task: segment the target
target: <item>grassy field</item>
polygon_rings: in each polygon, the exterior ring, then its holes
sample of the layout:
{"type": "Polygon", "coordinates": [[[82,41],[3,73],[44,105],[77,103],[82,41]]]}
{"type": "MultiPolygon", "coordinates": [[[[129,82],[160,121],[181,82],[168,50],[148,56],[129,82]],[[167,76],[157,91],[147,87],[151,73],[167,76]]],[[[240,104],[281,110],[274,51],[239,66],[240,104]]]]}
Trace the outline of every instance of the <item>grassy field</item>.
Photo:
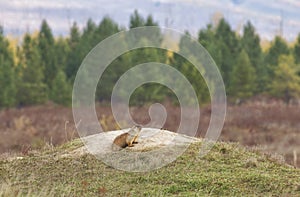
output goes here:
{"type": "Polygon", "coordinates": [[[3,156],[0,161],[0,176],[1,174],[0,196],[105,196],[300,196],[300,170],[283,163],[276,156],[264,154],[256,150],[248,150],[235,143],[218,142],[214,147],[209,154],[202,158],[198,157],[200,142],[191,145],[182,156],[175,161],[162,168],[153,171],[141,173],[133,173],[116,170],[104,164],[92,155],[86,154],[69,154],[82,145],[79,140],[75,140],[58,147],[49,147],[43,150],[37,151],[29,151],[22,158],[3,156]]]}
{"type": "MultiPolygon", "coordinates": [[[[297,167],[300,167],[300,129],[299,119],[300,115],[300,105],[293,105],[287,106],[282,101],[269,99],[254,100],[246,102],[240,105],[235,105],[229,104],[227,108],[227,113],[225,123],[219,140],[233,142],[238,142],[244,146],[257,147],[268,153],[276,153],[281,154],[288,163],[297,167]]],[[[78,137],[72,115],[72,109],[51,104],[36,106],[4,110],[0,110],[0,153],[11,152],[19,152],[26,153],[30,149],[40,149],[49,144],[56,146],[67,142],[78,137]]],[[[118,126],[113,117],[110,106],[104,103],[99,103],[96,107],[99,121],[105,131],[118,129],[118,126]]],[[[181,112],[180,108],[169,103],[164,103],[168,114],[166,124],[162,127],[171,131],[176,131],[179,125],[181,112]]],[[[196,136],[205,136],[210,119],[210,106],[205,106],[201,108],[200,124],[196,136]]],[[[150,120],[147,106],[141,107],[132,107],[131,110],[133,118],[138,124],[147,124],[150,120]]],[[[128,125],[123,128],[132,126],[128,125]]]]}

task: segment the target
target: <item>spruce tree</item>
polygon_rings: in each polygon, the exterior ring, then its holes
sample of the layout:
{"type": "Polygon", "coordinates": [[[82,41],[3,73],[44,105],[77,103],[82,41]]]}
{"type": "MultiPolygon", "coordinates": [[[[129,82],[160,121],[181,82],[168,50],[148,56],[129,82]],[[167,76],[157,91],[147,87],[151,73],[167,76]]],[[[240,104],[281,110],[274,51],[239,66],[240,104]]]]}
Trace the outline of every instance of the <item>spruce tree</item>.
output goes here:
{"type": "MultiPolygon", "coordinates": [[[[158,84],[148,83],[149,84],[145,84],[137,89],[132,96],[132,103],[138,104],[140,105],[144,104],[143,102],[157,101],[161,101],[164,97],[163,92],[161,92],[161,90],[162,86],[158,84]]],[[[131,65],[133,66],[144,63],[151,62],[160,62],[160,60],[159,49],[151,48],[145,48],[141,49],[138,49],[134,50],[130,53],[131,65]]],[[[163,77],[162,73],[154,67],[150,69],[152,70],[150,71],[156,73],[157,76],[159,76],[163,77]]],[[[143,39],[139,42],[147,42],[146,38],[143,41],[143,39]]]]}
{"type": "MultiPolygon", "coordinates": [[[[274,72],[277,68],[279,63],[279,57],[282,55],[287,55],[291,52],[290,51],[286,42],[281,37],[277,36],[276,36],[265,56],[265,61],[264,59],[265,65],[266,66],[267,66],[266,84],[271,83],[273,80],[274,76],[274,72]]],[[[268,88],[271,86],[266,85],[265,88],[268,93],[269,90],[268,88]]]]}
{"type": "Polygon", "coordinates": [[[72,87],[70,83],[67,80],[65,73],[61,70],[59,70],[52,83],[52,88],[50,97],[52,101],[53,101],[58,104],[66,105],[67,106],[71,105],[72,91],[72,87]]]}
{"type": "Polygon", "coordinates": [[[263,63],[263,55],[262,50],[260,44],[260,40],[259,36],[255,33],[255,29],[253,25],[248,21],[246,25],[244,26],[243,35],[241,41],[242,47],[245,51],[248,54],[251,65],[255,68],[256,72],[256,88],[255,92],[258,93],[262,92],[266,89],[265,88],[267,82],[266,80],[267,74],[267,68],[263,63]]]}
{"type": "MultiPolygon", "coordinates": [[[[178,55],[175,55],[175,68],[181,72],[189,81],[192,85],[194,89],[197,96],[199,102],[204,103],[208,102],[210,97],[209,94],[208,88],[202,75],[206,74],[205,68],[203,66],[201,72],[201,74],[195,66],[186,59],[178,55]]],[[[181,38],[179,45],[180,53],[182,53],[188,55],[187,59],[194,59],[201,54],[197,54],[192,50],[191,49],[196,43],[196,41],[192,41],[192,40],[188,38],[190,36],[189,32],[185,32],[185,36],[181,38]],[[190,46],[188,47],[185,46],[190,46]]],[[[183,87],[182,90],[184,92],[186,91],[183,87]]],[[[183,84],[178,84],[179,87],[183,84]]]]}
{"type": "Polygon", "coordinates": [[[70,35],[68,40],[68,44],[69,52],[67,55],[66,65],[65,72],[68,79],[72,81],[75,79],[76,72],[80,65],[82,60],[81,59],[82,55],[80,53],[80,46],[79,44],[81,39],[81,35],[78,27],[76,23],[73,23],[73,24],[70,30],[70,35]]]}
{"type": "Polygon", "coordinates": [[[237,58],[240,51],[240,44],[238,39],[235,33],[231,28],[229,24],[225,19],[221,19],[216,29],[216,39],[218,40],[220,49],[221,49],[222,57],[219,67],[220,67],[221,72],[226,88],[226,90],[229,90],[231,85],[231,74],[234,64],[235,66],[236,60],[236,56],[237,58]]]}
{"type": "MultiPolygon", "coordinates": [[[[93,20],[91,19],[89,19],[83,31],[80,41],[79,45],[78,43],[77,54],[79,59],[79,63],[80,63],[77,68],[80,68],[79,67],[81,63],[85,57],[90,51],[92,49],[99,43],[99,40],[95,40],[95,32],[97,28],[97,26],[93,20]]],[[[77,71],[77,69],[76,68],[76,73],[77,71]]]]}
{"type": "Polygon", "coordinates": [[[43,20],[42,23],[40,31],[38,37],[38,43],[42,64],[44,68],[44,77],[45,75],[44,81],[46,84],[50,89],[48,90],[51,90],[51,85],[53,80],[56,75],[58,68],[55,55],[55,42],[52,33],[51,29],[46,20],[43,20]]]}
{"type": "Polygon", "coordinates": [[[270,84],[270,92],[273,96],[284,99],[284,100],[287,104],[289,103],[291,99],[300,97],[300,77],[296,74],[299,69],[297,65],[295,64],[294,59],[292,55],[281,55],[278,60],[279,65],[275,68],[274,72],[274,76],[271,83],[270,84]]]}
{"type": "Polygon", "coordinates": [[[9,44],[8,40],[4,38],[3,31],[2,27],[0,25],[0,91],[0,108],[9,107],[13,106],[16,102],[16,93],[17,89],[16,84],[16,78],[14,65],[13,54],[11,50],[9,48],[9,44]]]}
{"type": "Polygon", "coordinates": [[[118,32],[119,32],[119,28],[117,23],[115,23],[112,19],[108,17],[104,17],[95,31],[95,41],[96,39],[99,43],[100,42],[110,36],[118,32]]]}
{"type": "MultiPolygon", "coordinates": [[[[221,69],[222,59],[222,45],[223,45],[221,40],[216,39],[215,30],[211,24],[210,24],[208,25],[207,25],[206,29],[204,29],[200,30],[198,37],[198,40],[201,45],[207,50],[215,62],[219,69],[221,69]]],[[[224,76],[223,70],[220,70],[220,71],[224,76]]]]}
{"type": "Polygon", "coordinates": [[[134,10],[134,12],[130,17],[130,23],[129,27],[131,28],[142,27],[140,26],[145,26],[145,18],[144,20],[143,16],[140,15],[137,10],[134,10]]]}
{"type": "Polygon", "coordinates": [[[236,99],[244,99],[248,97],[252,96],[255,89],[255,82],[256,78],[255,69],[251,64],[251,62],[245,50],[242,50],[240,54],[239,54],[235,65],[234,66],[232,73],[231,72],[232,83],[229,90],[229,96],[231,96],[236,99]]]}
{"type": "Polygon", "coordinates": [[[54,56],[56,64],[57,64],[57,69],[60,70],[65,70],[67,65],[67,61],[68,55],[70,52],[70,46],[68,45],[68,41],[64,38],[63,37],[59,37],[55,42],[54,48],[54,52],[55,56],[54,56]]]}
{"type": "Polygon", "coordinates": [[[299,32],[296,43],[294,47],[294,54],[295,62],[296,64],[300,64],[300,34],[299,32]]]}
{"type": "Polygon", "coordinates": [[[92,19],[88,19],[88,20],[85,27],[84,27],[82,35],[80,41],[81,41],[79,45],[80,45],[80,48],[84,51],[82,51],[84,56],[82,57],[83,59],[86,54],[97,44],[98,44],[98,41],[94,39],[96,28],[97,30],[97,26],[96,24],[92,19]]]}
{"type": "Polygon", "coordinates": [[[76,22],[74,22],[70,30],[70,36],[68,40],[69,46],[71,49],[75,49],[78,44],[80,40],[81,34],[78,26],[76,22]]]}
{"type": "Polygon", "coordinates": [[[155,22],[152,16],[153,15],[149,15],[146,20],[145,25],[146,26],[158,26],[158,22],[155,22]]]}
{"type": "Polygon", "coordinates": [[[37,40],[33,38],[27,33],[24,37],[22,47],[21,45],[20,59],[20,63],[22,67],[21,72],[22,75],[21,82],[19,86],[18,95],[20,105],[28,105],[44,103],[47,99],[47,92],[48,88],[44,81],[44,69],[42,61],[40,56],[39,51],[37,40]]]}
{"type": "Polygon", "coordinates": [[[276,67],[277,65],[278,67],[278,60],[279,56],[284,55],[288,55],[290,51],[287,44],[285,40],[278,36],[276,36],[274,40],[271,44],[271,46],[266,55],[265,60],[265,64],[276,67]]]}

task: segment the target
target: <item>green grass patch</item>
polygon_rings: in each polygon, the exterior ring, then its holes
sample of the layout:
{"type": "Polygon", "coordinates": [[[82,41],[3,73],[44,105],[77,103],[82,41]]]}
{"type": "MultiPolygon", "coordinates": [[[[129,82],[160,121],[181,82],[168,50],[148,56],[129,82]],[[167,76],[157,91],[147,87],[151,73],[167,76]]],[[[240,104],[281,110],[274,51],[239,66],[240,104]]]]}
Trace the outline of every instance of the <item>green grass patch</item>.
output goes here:
{"type": "Polygon", "coordinates": [[[251,151],[236,144],[218,142],[207,155],[201,158],[198,156],[201,143],[192,144],[176,161],[162,168],[148,172],[138,173],[134,173],[116,170],[111,167],[107,166],[92,155],[87,154],[75,156],[61,156],[74,150],[82,145],[79,139],[61,146],[46,150],[29,154],[21,159],[4,159],[0,160],[0,196],[102,196],[246,196],[300,196],[300,170],[287,165],[275,160],[271,156],[255,151],[251,151]]]}

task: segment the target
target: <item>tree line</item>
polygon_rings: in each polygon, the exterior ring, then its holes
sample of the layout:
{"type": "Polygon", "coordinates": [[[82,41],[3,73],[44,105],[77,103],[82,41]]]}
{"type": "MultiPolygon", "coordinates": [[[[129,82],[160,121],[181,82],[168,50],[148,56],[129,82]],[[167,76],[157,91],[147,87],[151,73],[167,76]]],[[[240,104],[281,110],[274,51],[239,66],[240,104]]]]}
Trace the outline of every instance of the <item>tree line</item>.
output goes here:
{"type": "MultiPolygon", "coordinates": [[[[98,25],[90,18],[81,31],[75,21],[70,29],[69,35],[65,37],[54,37],[47,21],[43,20],[38,33],[26,33],[20,43],[14,44],[4,35],[2,26],[0,31],[0,108],[41,104],[50,101],[64,105],[71,105],[72,86],[78,69],[83,59],[94,46],[106,38],[125,29],[108,17],[104,17],[98,25]]],[[[224,18],[213,24],[208,24],[205,28],[200,30],[197,39],[203,45],[213,58],[220,71],[224,81],[228,98],[232,100],[245,99],[261,94],[274,96],[283,99],[287,102],[300,96],[300,34],[294,44],[290,46],[282,37],[277,36],[272,40],[268,49],[264,51],[261,46],[261,41],[253,25],[248,21],[244,27],[242,35],[237,34],[224,18]]],[[[97,101],[109,101],[114,84],[122,74],[135,65],[148,62],[159,62],[168,64],[179,70],[192,84],[201,103],[209,102],[209,93],[202,77],[192,64],[177,54],[162,49],[148,48],[136,50],[132,50],[116,58],[105,71],[99,82],[95,96],[97,101]]],[[[152,101],[161,101],[168,98],[176,103],[177,97],[166,87],[158,84],[152,83],[141,86],[135,91],[131,98],[131,104],[141,104],[152,101]]],[[[130,17],[129,28],[145,26],[158,26],[158,23],[154,21],[151,15],[145,18],[135,11],[130,17]]],[[[184,50],[183,43],[187,41],[182,38],[179,45],[179,50],[184,50]]],[[[161,36],[159,31],[156,36],[161,36]]]]}

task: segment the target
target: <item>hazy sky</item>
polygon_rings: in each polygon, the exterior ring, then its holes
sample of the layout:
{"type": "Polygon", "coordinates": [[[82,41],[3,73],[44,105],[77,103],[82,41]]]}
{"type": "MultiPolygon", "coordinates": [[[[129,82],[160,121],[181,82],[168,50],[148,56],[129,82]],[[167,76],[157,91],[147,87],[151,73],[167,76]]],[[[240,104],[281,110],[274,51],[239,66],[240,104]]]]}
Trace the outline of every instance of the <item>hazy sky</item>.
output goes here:
{"type": "Polygon", "coordinates": [[[136,8],[144,17],[151,13],[154,18],[162,26],[167,26],[181,31],[188,30],[195,36],[199,29],[204,27],[211,22],[212,16],[216,13],[222,13],[235,30],[241,30],[242,25],[248,20],[252,22],[256,28],[258,33],[265,39],[270,39],[280,32],[280,22],[282,21],[283,36],[289,40],[294,40],[300,31],[300,0],[271,0],[267,1],[259,0],[74,0],[70,1],[64,0],[0,0],[0,23],[4,28],[5,34],[21,35],[27,30],[33,31],[38,29],[43,18],[47,19],[55,35],[65,35],[69,33],[70,26],[74,20],[82,27],[86,22],[88,18],[92,18],[97,24],[105,15],[109,16],[122,26],[128,27],[130,13],[131,15],[136,8]]]}

